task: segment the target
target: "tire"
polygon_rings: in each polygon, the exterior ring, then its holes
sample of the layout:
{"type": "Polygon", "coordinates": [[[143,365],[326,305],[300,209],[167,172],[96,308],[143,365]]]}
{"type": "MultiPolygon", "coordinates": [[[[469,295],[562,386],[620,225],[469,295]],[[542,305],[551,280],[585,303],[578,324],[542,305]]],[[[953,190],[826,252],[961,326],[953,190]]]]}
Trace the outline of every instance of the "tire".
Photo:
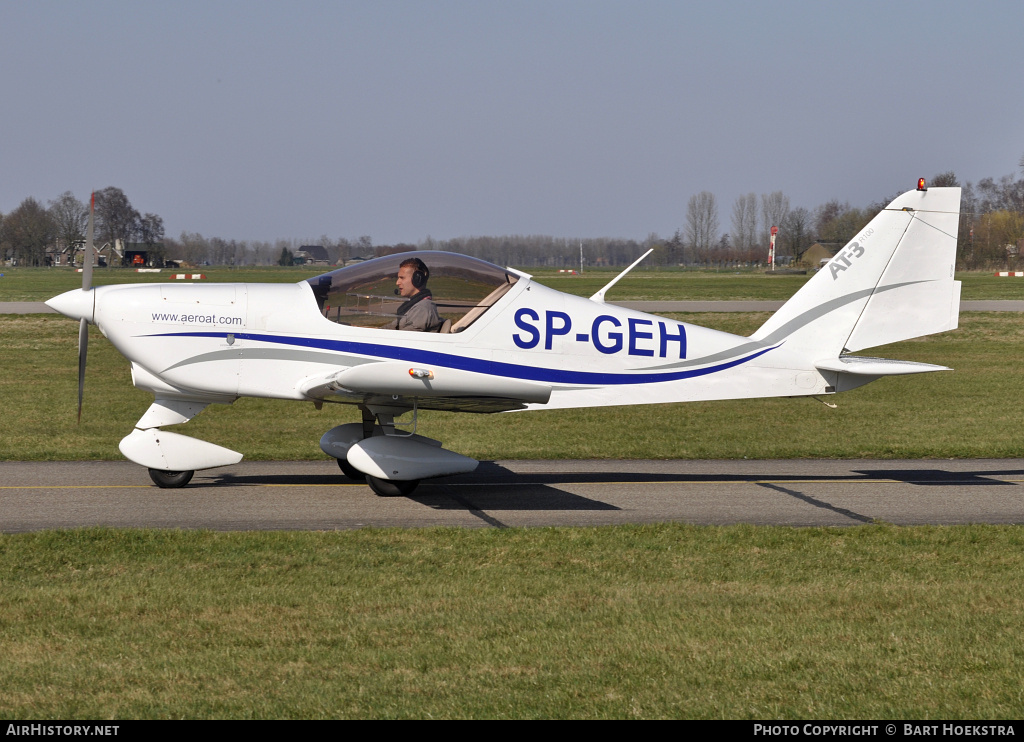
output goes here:
{"type": "Polygon", "coordinates": [[[365,481],[366,477],[366,474],[355,468],[344,459],[338,458],[337,462],[340,469],[347,478],[356,481],[365,481]]]}
{"type": "Polygon", "coordinates": [[[366,482],[377,495],[383,497],[389,497],[406,496],[412,493],[418,485],[420,480],[406,480],[402,481],[386,480],[367,475],[366,482]]]}
{"type": "Polygon", "coordinates": [[[148,471],[151,478],[156,485],[161,488],[181,488],[188,484],[194,475],[194,470],[184,471],[168,471],[149,468],[148,471]]]}

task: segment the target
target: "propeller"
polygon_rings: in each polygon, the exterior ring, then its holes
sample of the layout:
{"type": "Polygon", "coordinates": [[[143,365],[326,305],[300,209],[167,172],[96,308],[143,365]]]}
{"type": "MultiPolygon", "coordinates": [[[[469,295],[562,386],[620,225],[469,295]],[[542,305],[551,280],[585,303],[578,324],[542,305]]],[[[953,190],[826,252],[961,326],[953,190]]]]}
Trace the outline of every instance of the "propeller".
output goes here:
{"type": "MultiPolygon", "coordinates": [[[[81,419],[83,402],[85,373],[88,341],[88,322],[83,316],[80,320],[78,343],[78,423],[81,419]]],[[[88,219],[86,247],[83,268],[83,291],[90,291],[91,287],[94,253],[94,217],[95,193],[93,192],[90,199],[90,206],[88,219]]]]}

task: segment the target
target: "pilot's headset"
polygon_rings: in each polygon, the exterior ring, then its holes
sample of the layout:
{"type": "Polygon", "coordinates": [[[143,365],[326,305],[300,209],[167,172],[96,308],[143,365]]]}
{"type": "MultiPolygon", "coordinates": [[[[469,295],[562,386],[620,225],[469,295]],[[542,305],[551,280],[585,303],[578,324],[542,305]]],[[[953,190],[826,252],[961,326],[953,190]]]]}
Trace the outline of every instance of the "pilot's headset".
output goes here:
{"type": "Polygon", "coordinates": [[[429,269],[422,260],[415,258],[414,272],[411,279],[414,287],[418,290],[422,289],[426,284],[429,277],[429,269]]]}

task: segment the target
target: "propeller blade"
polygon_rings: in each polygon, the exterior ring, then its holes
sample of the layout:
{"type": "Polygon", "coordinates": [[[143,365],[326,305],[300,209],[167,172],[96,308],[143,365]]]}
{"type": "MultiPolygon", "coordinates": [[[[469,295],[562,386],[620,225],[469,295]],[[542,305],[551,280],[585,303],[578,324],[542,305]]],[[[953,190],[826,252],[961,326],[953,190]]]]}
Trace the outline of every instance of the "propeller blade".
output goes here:
{"type": "MultiPolygon", "coordinates": [[[[88,220],[85,256],[83,268],[83,291],[89,291],[91,287],[94,255],[94,224],[95,194],[94,191],[91,195],[88,220]]],[[[85,374],[88,340],[88,322],[84,318],[80,320],[78,346],[79,355],[78,360],[78,421],[80,425],[83,403],[85,374]]]]}
{"type": "Polygon", "coordinates": [[[88,338],[89,333],[87,319],[80,319],[78,346],[79,351],[78,378],[78,421],[80,424],[83,404],[84,384],[87,352],[88,338]]]}
{"type": "Polygon", "coordinates": [[[95,195],[94,191],[91,195],[87,231],[87,237],[84,262],[83,267],[83,282],[82,289],[86,291],[90,290],[93,270],[94,246],[94,217],[95,195]]]}

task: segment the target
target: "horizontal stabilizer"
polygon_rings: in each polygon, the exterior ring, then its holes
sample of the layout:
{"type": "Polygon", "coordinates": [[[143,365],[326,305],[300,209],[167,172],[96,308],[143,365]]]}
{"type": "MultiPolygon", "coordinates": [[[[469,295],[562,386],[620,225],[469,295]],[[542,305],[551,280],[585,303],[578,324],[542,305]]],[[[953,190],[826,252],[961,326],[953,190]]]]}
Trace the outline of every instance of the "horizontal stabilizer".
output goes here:
{"type": "Polygon", "coordinates": [[[870,357],[844,356],[839,358],[823,361],[819,361],[814,364],[819,371],[830,371],[861,376],[881,377],[886,376],[902,375],[953,370],[947,367],[931,364],[870,357]]]}

